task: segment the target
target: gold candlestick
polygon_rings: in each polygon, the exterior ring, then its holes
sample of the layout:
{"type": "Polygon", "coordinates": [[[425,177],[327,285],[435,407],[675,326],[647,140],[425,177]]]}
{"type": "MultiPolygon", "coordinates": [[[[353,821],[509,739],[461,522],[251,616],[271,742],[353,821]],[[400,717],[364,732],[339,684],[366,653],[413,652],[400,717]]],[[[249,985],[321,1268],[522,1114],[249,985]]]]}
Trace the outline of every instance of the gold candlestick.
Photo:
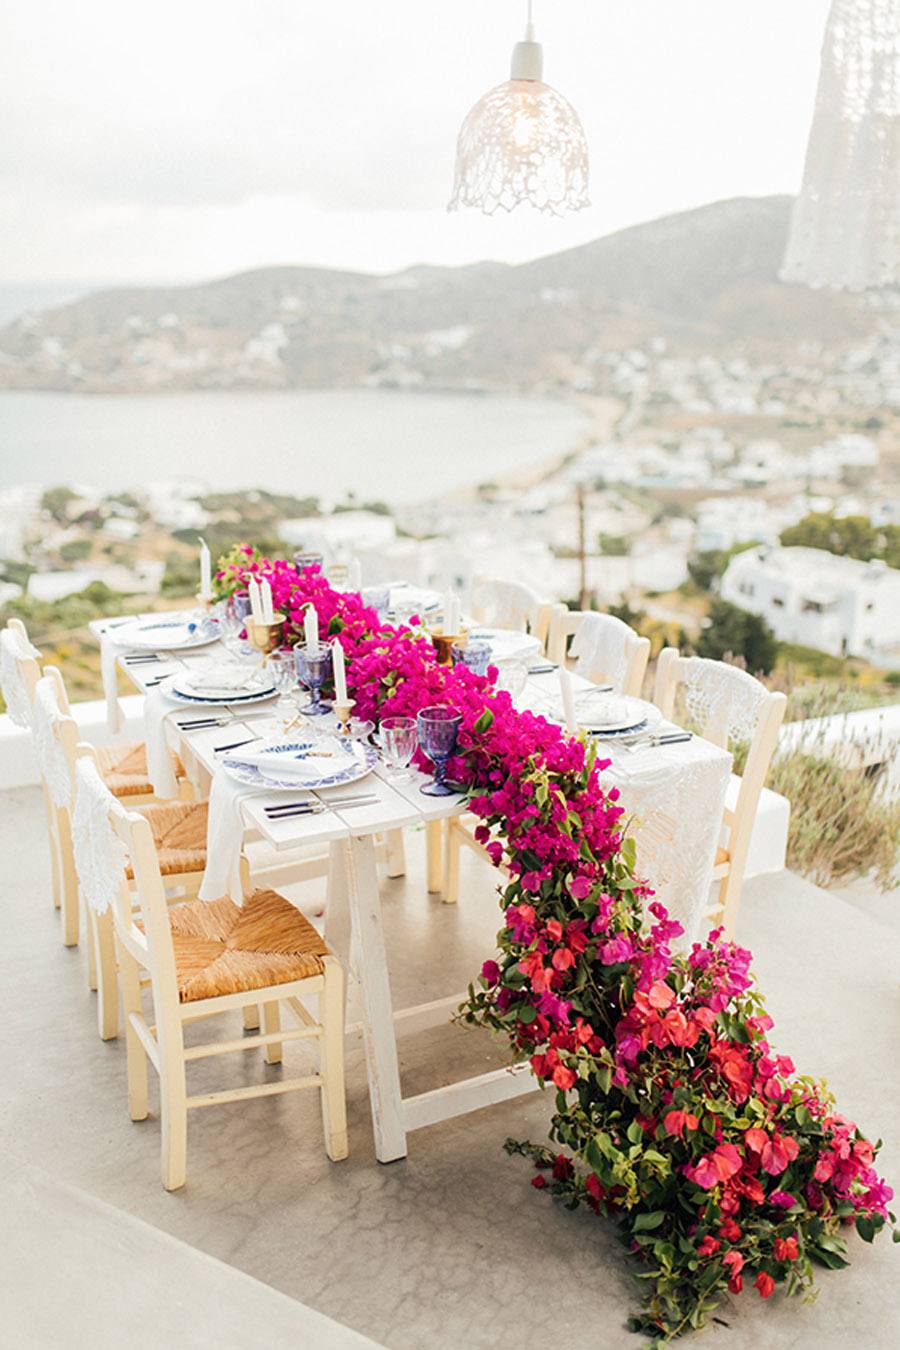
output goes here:
{"type": "Polygon", "coordinates": [[[205,595],[201,592],[198,592],[195,597],[198,607],[210,612],[216,602],[214,594],[205,595]]]}
{"type": "Polygon", "coordinates": [[[437,653],[439,665],[452,665],[452,646],[457,645],[464,646],[468,638],[468,630],[462,629],[454,634],[444,634],[442,627],[434,627],[430,632],[432,643],[437,653]]]}
{"type": "Polygon", "coordinates": [[[352,711],[355,705],[355,700],[349,699],[343,702],[332,701],[332,710],[340,723],[339,734],[349,736],[350,732],[350,723],[352,715],[352,711]]]}
{"type": "Polygon", "coordinates": [[[262,654],[262,662],[264,666],[268,655],[281,645],[283,635],[282,630],[286,621],[284,616],[277,616],[272,623],[255,623],[249,615],[245,621],[245,627],[249,643],[262,654]]]}

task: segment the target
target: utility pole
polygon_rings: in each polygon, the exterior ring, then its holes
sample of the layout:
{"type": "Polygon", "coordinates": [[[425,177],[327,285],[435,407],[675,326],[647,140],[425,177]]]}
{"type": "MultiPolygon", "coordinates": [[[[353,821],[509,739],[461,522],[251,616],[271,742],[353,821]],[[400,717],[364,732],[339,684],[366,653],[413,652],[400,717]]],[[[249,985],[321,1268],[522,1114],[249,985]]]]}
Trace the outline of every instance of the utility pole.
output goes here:
{"type": "Polygon", "coordinates": [[[576,489],[578,532],[579,592],[579,607],[582,611],[588,608],[588,597],[586,559],[586,504],[584,483],[578,483],[576,489]]]}

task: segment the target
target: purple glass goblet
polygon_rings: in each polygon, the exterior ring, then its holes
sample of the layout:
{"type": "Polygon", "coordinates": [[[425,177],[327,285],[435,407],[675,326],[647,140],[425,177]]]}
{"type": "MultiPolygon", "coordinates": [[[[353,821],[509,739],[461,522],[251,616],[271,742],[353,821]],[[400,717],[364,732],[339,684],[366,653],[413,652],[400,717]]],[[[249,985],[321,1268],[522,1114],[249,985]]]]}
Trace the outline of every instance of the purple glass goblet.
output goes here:
{"type": "Polygon", "coordinates": [[[486,675],[491,660],[492,648],[490,642],[479,639],[470,639],[466,644],[454,644],[452,648],[453,663],[464,665],[475,674],[481,676],[486,675]]]}
{"type": "Polygon", "coordinates": [[[311,702],[301,710],[304,714],[310,716],[323,716],[331,711],[331,703],[321,699],[321,687],[332,675],[332,654],[330,645],[320,643],[315,652],[311,652],[305,643],[299,643],[294,646],[294,657],[298,678],[310,690],[311,702]]]}
{"type": "Polygon", "coordinates": [[[417,717],[417,729],[419,745],[424,754],[433,762],[435,767],[434,778],[420,788],[422,794],[441,797],[452,795],[458,790],[445,781],[446,764],[455,752],[462,717],[446,705],[433,705],[421,710],[417,717]]]}

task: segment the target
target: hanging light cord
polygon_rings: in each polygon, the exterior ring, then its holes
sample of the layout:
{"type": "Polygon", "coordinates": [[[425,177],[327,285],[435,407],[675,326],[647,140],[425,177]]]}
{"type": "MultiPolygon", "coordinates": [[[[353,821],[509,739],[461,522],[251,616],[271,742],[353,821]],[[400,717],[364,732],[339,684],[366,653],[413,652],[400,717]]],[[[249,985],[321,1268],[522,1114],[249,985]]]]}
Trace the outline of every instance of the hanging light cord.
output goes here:
{"type": "Polygon", "coordinates": [[[533,3],[533,0],[526,0],[526,10],[527,14],[526,27],[526,32],[525,41],[534,41],[533,3]]]}

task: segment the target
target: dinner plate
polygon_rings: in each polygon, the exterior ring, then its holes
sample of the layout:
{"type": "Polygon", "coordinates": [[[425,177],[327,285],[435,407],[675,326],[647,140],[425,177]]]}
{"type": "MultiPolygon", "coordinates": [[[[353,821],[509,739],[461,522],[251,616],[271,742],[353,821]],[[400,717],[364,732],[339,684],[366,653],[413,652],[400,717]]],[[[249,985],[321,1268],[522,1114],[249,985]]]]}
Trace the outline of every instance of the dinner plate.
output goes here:
{"type": "Polygon", "coordinates": [[[358,741],[342,744],[335,739],[310,736],[303,736],[288,740],[273,740],[254,747],[254,753],[295,755],[323,748],[323,739],[328,749],[335,748],[335,770],[314,779],[301,779],[286,775],[279,777],[278,773],[268,765],[263,769],[257,764],[237,756],[224,758],[223,765],[229,775],[243,785],[263,790],[310,791],[352,783],[368,776],[377,760],[377,753],[374,748],[358,741]]]}
{"type": "Polygon", "coordinates": [[[115,628],[115,644],[137,649],[158,650],[188,649],[207,645],[218,640],[220,635],[218,625],[207,617],[199,619],[190,612],[176,612],[153,619],[144,619],[115,628]]]}
{"type": "Polygon", "coordinates": [[[222,663],[218,667],[209,662],[196,670],[176,674],[171,686],[179,695],[200,701],[216,700],[239,701],[272,693],[276,687],[274,681],[265,669],[222,663]]]}
{"type": "Polygon", "coordinates": [[[236,705],[245,706],[262,702],[272,699],[278,693],[274,686],[258,693],[241,697],[230,696],[214,698],[182,694],[170,684],[162,691],[177,702],[186,705],[217,707],[236,705]]]}
{"type": "Polygon", "coordinates": [[[389,614],[396,614],[401,608],[404,613],[433,613],[441,607],[442,601],[441,595],[433,590],[416,587],[407,583],[397,583],[390,586],[389,614]]]}

